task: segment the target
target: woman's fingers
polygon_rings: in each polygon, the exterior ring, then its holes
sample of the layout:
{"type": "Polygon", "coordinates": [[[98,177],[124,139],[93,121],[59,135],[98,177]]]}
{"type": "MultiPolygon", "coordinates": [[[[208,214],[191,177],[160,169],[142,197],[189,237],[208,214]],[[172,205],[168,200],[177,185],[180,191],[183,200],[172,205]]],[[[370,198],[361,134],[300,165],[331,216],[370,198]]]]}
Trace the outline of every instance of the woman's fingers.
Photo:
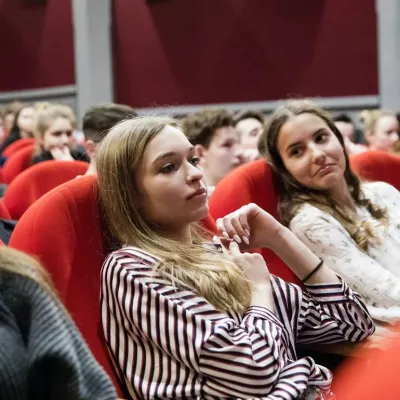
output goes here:
{"type": "Polygon", "coordinates": [[[229,217],[225,217],[217,220],[216,223],[218,229],[221,233],[223,237],[227,239],[232,238],[236,235],[236,233],[231,222],[229,217]]]}
{"type": "Polygon", "coordinates": [[[221,233],[225,238],[232,238],[238,243],[243,243],[249,244],[250,227],[248,223],[247,212],[246,208],[242,206],[242,208],[235,212],[221,219],[217,219],[217,227],[221,233]]]}
{"type": "Polygon", "coordinates": [[[229,246],[229,249],[231,253],[235,258],[240,256],[241,254],[240,249],[238,245],[235,241],[232,241],[229,246]]]}

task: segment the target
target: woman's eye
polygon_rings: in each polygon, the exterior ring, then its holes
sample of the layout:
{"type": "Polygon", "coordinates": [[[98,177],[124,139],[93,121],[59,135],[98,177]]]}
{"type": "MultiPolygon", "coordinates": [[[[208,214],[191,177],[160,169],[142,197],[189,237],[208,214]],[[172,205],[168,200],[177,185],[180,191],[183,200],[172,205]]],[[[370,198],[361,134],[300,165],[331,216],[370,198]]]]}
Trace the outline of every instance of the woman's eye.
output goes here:
{"type": "Polygon", "coordinates": [[[300,155],[301,154],[300,149],[296,148],[294,149],[290,152],[290,156],[296,157],[300,155]]]}
{"type": "Polygon", "coordinates": [[[323,134],[318,134],[316,137],[316,142],[319,143],[325,141],[327,137],[327,134],[325,133],[321,133],[323,134]]]}
{"type": "Polygon", "coordinates": [[[162,173],[167,174],[173,172],[175,169],[175,165],[173,164],[167,164],[167,165],[163,167],[160,171],[162,173]]]}
{"type": "Polygon", "coordinates": [[[200,160],[200,158],[198,157],[193,157],[190,162],[194,165],[197,166],[199,164],[200,160]]]}

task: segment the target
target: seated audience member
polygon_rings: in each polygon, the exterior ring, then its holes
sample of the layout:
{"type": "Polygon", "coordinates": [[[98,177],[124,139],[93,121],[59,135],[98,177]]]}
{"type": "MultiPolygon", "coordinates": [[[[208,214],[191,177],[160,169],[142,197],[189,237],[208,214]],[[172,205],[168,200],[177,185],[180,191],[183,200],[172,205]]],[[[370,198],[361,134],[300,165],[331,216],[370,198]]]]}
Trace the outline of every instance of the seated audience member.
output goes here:
{"type": "Polygon", "coordinates": [[[399,140],[399,123],[394,113],[389,110],[365,110],[360,113],[360,119],[363,126],[365,138],[368,144],[370,149],[374,149],[388,151],[392,151],[396,142],[399,140]]]}
{"type": "Polygon", "coordinates": [[[0,309],[1,315],[0,328],[0,398],[10,400],[30,399],[99,400],[115,400],[117,396],[110,380],[91,354],[79,331],[58,299],[49,276],[36,260],[22,253],[1,245],[0,250],[0,309]]]}
{"type": "Polygon", "coordinates": [[[23,106],[15,116],[14,122],[12,128],[8,131],[8,135],[5,139],[0,148],[0,153],[2,153],[9,145],[22,138],[28,138],[33,136],[33,122],[35,111],[33,106],[25,105],[27,106],[23,106]]]}
{"type": "Polygon", "coordinates": [[[75,116],[72,110],[69,106],[58,104],[50,104],[46,103],[38,106],[35,113],[34,128],[33,126],[36,143],[36,148],[33,157],[34,164],[44,161],[53,160],[62,160],[71,161],[76,160],[87,161],[87,156],[85,152],[74,146],[73,132],[76,125],[76,121],[75,116]]]}
{"type": "Polygon", "coordinates": [[[234,117],[234,124],[235,128],[239,135],[240,143],[242,147],[244,152],[247,156],[248,162],[259,158],[258,145],[259,139],[263,131],[264,121],[265,120],[264,115],[260,112],[248,110],[248,111],[241,112],[237,113],[234,117]]]}
{"type": "Polygon", "coordinates": [[[215,187],[222,178],[235,168],[244,162],[243,151],[239,142],[239,137],[233,126],[233,118],[231,113],[225,110],[206,110],[188,115],[182,122],[183,129],[190,141],[195,146],[196,154],[200,160],[199,164],[205,173],[205,177],[208,187],[208,195],[210,195],[215,187]]]}
{"type": "Polygon", "coordinates": [[[102,142],[97,153],[100,199],[115,242],[123,246],[108,257],[102,268],[101,304],[103,329],[107,343],[132,398],[229,398],[330,399],[331,372],[308,357],[296,359],[295,343],[324,343],[361,340],[373,332],[374,325],[359,295],[354,292],[330,268],[330,263],[321,261],[286,228],[253,203],[217,221],[222,236],[228,238],[229,250],[225,249],[217,237],[211,242],[209,236],[199,226],[199,221],[208,215],[206,187],[195,150],[175,120],[158,117],[143,117],[123,122],[114,127],[102,142]],[[237,242],[241,242],[241,249],[268,246],[280,256],[305,283],[305,291],[270,274],[263,258],[258,254],[241,253],[237,242]]]}
{"type": "Polygon", "coordinates": [[[83,131],[86,140],[85,145],[86,151],[90,159],[90,165],[88,170],[85,175],[97,175],[95,157],[95,151],[97,146],[104,138],[112,127],[123,120],[138,116],[134,109],[127,105],[113,104],[105,104],[103,105],[98,105],[93,107],[86,112],[83,118],[83,131]]]}
{"type": "Polygon", "coordinates": [[[349,156],[363,152],[369,150],[366,146],[359,144],[354,143],[353,140],[355,131],[355,127],[353,122],[350,117],[346,114],[340,114],[333,118],[333,120],[340,133],[342,134],[347,152],[349,156]]]}
{"type": "Polygon", "coordinates": [[[4,126],[8,133],[11,130],[14,125],[16,114],[24,107],[24,103],[23,103],[19,101],[13,101],[13,102],[6,106],[4,112],[4,126]]]}
{"type": "Polygon", "coordinates": [[[342,276],[351,287],[363,296],[373,318],[381,321],[395,322],[400,320],[400,194],[394,187],[382,182],[362,183],[350,169],[348,156],[342,135],[327,113],[312,103],[305,101],[292,101],[278,108],[272,115],[266,127],[266,147],[268,151],[268,158],[276,174],[278,196],[281,221],[316,254],[327,262],[332,269],[342,276]]]}

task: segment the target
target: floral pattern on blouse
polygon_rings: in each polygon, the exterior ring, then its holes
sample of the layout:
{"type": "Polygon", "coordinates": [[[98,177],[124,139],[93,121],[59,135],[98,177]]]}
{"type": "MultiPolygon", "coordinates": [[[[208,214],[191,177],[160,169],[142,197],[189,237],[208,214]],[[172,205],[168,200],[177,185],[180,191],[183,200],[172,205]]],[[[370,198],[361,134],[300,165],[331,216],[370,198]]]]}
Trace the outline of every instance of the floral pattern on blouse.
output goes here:
{"type": "Polygon", "coordinates": [[[368,252],[363,252],[342,225],[331,215],[309,204],[305,204],[291,222],[289,227],[291,231],[332,269],[344,278],[353,289],[362,295],[373,318],[377,320],[393,323],[400,321],[400,192],[392,186],[382,182],[364,183],[362,189],[366,197],[370,199],[374,204],[386,208],[388,212],[389,221],[388,226],[384,227],[377,222],[364,207],[359,207],[356,214],[360,220],[367,219],[373,224],[380,239],[369,245],[368,252]]]}

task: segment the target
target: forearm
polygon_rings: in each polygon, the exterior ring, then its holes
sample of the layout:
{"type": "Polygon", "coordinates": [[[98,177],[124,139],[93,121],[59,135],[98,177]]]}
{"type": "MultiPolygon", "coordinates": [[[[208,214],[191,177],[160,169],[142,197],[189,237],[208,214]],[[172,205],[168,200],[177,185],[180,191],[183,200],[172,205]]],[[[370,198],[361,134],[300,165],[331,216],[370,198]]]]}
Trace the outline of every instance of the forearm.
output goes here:
{"type": "MultiPolygon", "coordinates": [[[[292,270],[298,277],[301,280],[308,276],[318,264],[320,260],[314,253],[295,236],[289,229],[283,227],[273,240],[268,242],[268,247],[278,255],[292,270]]],[[[336,283],[340,282],[336,274],[324,263],[321,268],[308,279],[307,283],[311,284],[316,283],[336,283]]]]}

